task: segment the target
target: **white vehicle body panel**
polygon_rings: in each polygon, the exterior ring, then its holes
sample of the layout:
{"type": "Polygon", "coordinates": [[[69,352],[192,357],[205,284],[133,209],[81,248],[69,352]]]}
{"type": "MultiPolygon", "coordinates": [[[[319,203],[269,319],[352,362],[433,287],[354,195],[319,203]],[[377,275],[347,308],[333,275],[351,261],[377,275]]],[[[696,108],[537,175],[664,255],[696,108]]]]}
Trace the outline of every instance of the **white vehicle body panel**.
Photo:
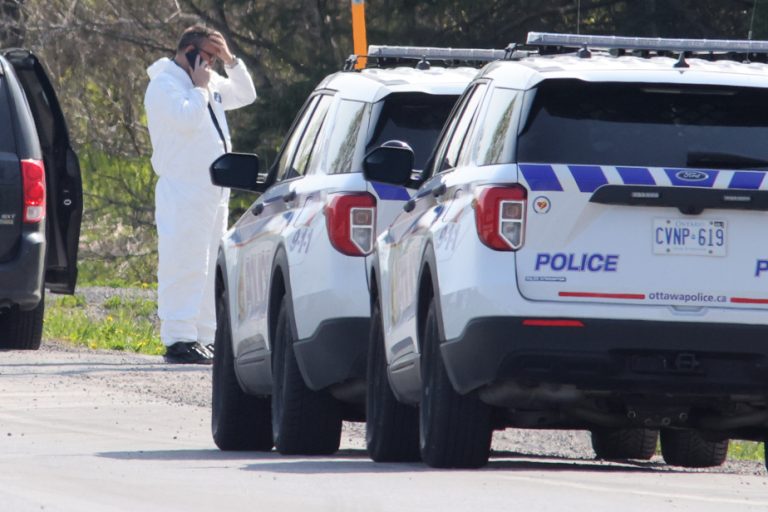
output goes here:
{"type": "MultiPolygon", "coordinates": [[[[408,368],[418,374],[419,331],[419,281],[426,264],[432,267],[442,340],[458,339],[472,320],[483,317],[564,318],[755,325],[768,323],[765,313],[768,302],[768,239],[762,236],[768,216],[765,211],[710,209],[699,215],[684,215],[676,208],[644,207],[590,203],[591,194],[601,186],[635,184],[628,176],[642,172],[649,187],[678,187],[719,190],[768,190],[766,171],[701,168],[698,182],[680,179],[681,168],[646,167],[636,171],[604,165],[524,164],[474,165],[470,162],[433,177],[419,189],[427,192],[442,183],[448,191],[436,199],[429,193],[418,199],[412,213],[402,213],[377,240],[377,262],[380,274],[380,295],[387,358],[393,389],[400,399],[411,402],[417,400],[413,380],[398,378],[398,372],[408,368]],[[524,246],[517,252],[494,251],[481,242],[476,227],[474,204],[480,186],[520,184],[528,190],[524,246]],[[727,236],[722,254],[663,254],[653,245],[662,221],[687,222],[701,219],[727,225],[727,236]]],[[[547,80],[574,79],[590,82],[609,82],[718,85],[768,89],[768,65],[688,59],[689,68],[674,68],[675,59],[661,58],[610,57],[595,55],[590,60],[571,56],[536,57],[517,62],[490,63],[478,77],[492,83],[478,112],[481,119],[494,87],[527,91],[547,80]]]]}
{"type": "Polygon", "coordinates": [[[332,246],[327,227],[326,207],[334,193],[370,193],[377,199],[376,224],[377,233],[384,229],[397,214],[410,196],[406,188],[367,183],[361,171],[365,149],[371,138],[375,123],[370,117],[376,103],[395,93],[421,93],[457,97],[478,71],[472,68],[417,70],[407,68],[363,70],[359,73],[337,73],[326,78],[316,89],[316,93],[333,97],[317,140],[324,140],[325,134],[331,131],[342,101],[354,101],[366,105],[360,121],[360,131],[351,156],[351,172],[335,174],[323,146],[313,150],[320,162],[314,171],[303,176],[276,182],[262,195],[223,238],[221,246],[224,255],[236,369],[241,386],[252,394],[271,393],[271,361],[270,312],[276,265],[283,264],[297,340],[301,342],[312,337],[324,323],[338,319],[370,319],[370,304],[365,257],[344,255],[332,246]]]}

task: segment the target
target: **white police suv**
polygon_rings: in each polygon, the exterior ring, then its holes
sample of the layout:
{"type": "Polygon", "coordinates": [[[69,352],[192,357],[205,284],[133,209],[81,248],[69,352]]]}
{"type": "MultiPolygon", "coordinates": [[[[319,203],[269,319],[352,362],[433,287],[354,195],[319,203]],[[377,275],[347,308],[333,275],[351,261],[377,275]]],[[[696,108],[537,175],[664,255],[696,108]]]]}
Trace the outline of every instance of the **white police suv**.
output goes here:
{"type": "MultiPolygon", "coordinates": [[[[528,41],[534,53],[488,64],[468,88],[450,118],[416,195],[378,240],[370,278],[379,331],[371,335],[382,347],[369,352],[390,388],[369,388],[369,430],[389,421],[394,396],[402,404],[419,405],[420,452],[427,465],[439,467],[477,467],[487,462],[492,430],[505,427],[590,429],[596,454],[602,458],[651,458],[660,431],[662,453],[668,464],[696,467],[722,464],[730,438],[763,440],[768,432],[768,148],[768,72],[765,42],[644,39],[531,33],[528,41]]],[[[369,179],[409,185],[403,170],[386,174],[367,169],[369,179]]]]}
{"type": "MultiPolygon", "coordinates": [[[[216,294],[218,328],[215,345],[212,429],[215,442],[222,449],[270,450],[274,443],[279,453],[330,454],[338,450],[342,420],[362,420],[364,416],[366,350],[369,336],[370,305],[365,261],[373,247],[378,226],[386,227],[410,196],[405,187],[367,183],[362,173],[363,161],[373,168],[382,168],[382,147],[407,147],[405,167],[422,169],[455,102],[477,72],[477,67],[436,67],[423,58],[440,59],[433,49],[371,47],[367,58],[378,65],[356,72],[350,70],[330,75],[315,88],[296,118],[274,165],[266,175],[259,176],[256,155],[227,154],[214,163],[211,170],[213,183],[263,193],[223,238],[217,267],[216,294]]],[[[499,51],[474,52],[472,63],[499,57],[499,51]]]]}

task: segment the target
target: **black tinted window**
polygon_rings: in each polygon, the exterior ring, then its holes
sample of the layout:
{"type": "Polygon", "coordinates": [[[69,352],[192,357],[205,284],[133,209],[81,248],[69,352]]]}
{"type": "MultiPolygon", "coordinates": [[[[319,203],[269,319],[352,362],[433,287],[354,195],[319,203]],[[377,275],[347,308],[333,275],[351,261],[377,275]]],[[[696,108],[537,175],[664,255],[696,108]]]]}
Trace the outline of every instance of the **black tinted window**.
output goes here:
{"type": "Polygon", "coordinates": [[[407,142],[412,148],[415,154],[414,165],[416,169],[423,169],[426,162],[431,154],[438,136],[446,119],[458,97],[453,95],[432,95],[420,93],[410,93],[406,94],[391,94],[384,100],[382,105],[374,105],[374,114],[379,107],[381,110],[371,140],[367,146],[367,150],[373,149],[390,140],[399,140],[407,142]]]}
{"type": "Polygon", "coordinates": [[[0,152],[16,153],[15,147],[14,136],[11,127],[12,127],[9,109],[8,96],[6,89],[5,79],[0,75],[0,128],[0,152]]]}
{"type": "Polygon", "coordinates": [[[535,94],[527,121],[518,141],[518,162],[681,167],[743,168],[760,166],[760,162],[768,162],[768,146],[766,139],[768,93],[763,89],[714,86],[624,83],[591,83],[574,80],[553,80],[544,82],[531,94],[535,94]]]}

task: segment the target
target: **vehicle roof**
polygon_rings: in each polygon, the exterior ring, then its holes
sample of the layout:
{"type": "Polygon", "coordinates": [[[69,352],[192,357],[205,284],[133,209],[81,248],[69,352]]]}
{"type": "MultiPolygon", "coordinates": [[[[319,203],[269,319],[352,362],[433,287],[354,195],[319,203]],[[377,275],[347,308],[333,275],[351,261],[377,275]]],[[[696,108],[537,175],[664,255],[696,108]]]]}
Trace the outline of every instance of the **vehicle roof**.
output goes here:
{"type": "Polygon", "coordinates": [[[426,70],[421,70],[410,67],[399,67],[395,68],[375,68],[365,69],[359,72],[340,72],[327,76],[315,89],[330,89],[338,91],[337,95],[346,99],[370,102],[376,102],[388,95],[394,93],[415,92],[438,95],[460,95],[469,83],[478,74],[478,69],[469,67],[446,68],[442,67],[432,67],[426,70]]]}
{"type": "Polygon", "coordinates": [[[687,67],[674,67],[678,59],[667,57],[654,57],[646,58],[634,56],[615,57],[603,52],[593,52],[591,58],[581,58],[574,54],[566,54],[542,56],[538,55],[511,61],[496,61],[485,66],[479,75],[496,80],[498,85],[524,90],[534,87],[543,80],[554,79],[575,79],[593,82],[619,82],[705,84],[752,87],[768,87],[768,65],[764,63],[744,63],[731,60],[721,60],[713,61],[696,58],[686,58],[687,67]]]}

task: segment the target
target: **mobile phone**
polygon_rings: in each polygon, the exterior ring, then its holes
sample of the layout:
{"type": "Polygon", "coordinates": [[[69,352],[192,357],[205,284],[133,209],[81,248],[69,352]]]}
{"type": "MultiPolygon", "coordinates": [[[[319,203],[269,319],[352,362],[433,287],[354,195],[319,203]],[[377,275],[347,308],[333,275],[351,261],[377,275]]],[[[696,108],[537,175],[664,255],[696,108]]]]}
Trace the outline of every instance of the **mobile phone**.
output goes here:
{"type": "Polygon", "coordinates": [[[193,49],[188,52],[185,55],[191,68],[194,70],[196,66],[197,60],[199,55],[199,51],[197,49],[193,49]]]}

